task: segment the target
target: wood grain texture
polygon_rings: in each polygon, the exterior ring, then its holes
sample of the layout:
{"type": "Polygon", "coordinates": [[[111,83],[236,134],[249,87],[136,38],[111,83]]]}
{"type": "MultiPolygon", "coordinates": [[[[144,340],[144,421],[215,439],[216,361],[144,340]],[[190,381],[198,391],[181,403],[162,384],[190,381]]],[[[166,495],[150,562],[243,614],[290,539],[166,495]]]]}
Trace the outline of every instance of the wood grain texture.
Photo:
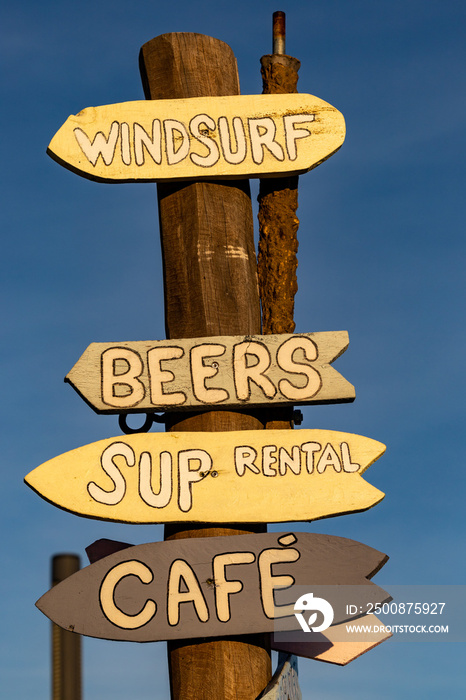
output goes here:
{"type": "MultiPolygon", "coordinates": [[[[249,181],[243,180],[225,183],[161,184],[157,186],[164,281],[165,318],[167,338],[187,338],[209,336],[259,334],[261,326],[249,181]]],[[[271,678],[270,643],[268,635],[255,635],[239,639],[233,637],[213,642],[168,642],[171,700],[214,700],[241,697],[245,700],[254,700],[271,678]]],[[[221,41],[201,35],[172,33],[157,37],[143,46],[140,53],[140,68],[146,99],[179,99],[204,96],[236,95],[240,92],[237,68],[232,50],[221,41]]],[[[166,424],[167,430],[186,431],[204,431],[260,429],[264,423],[250,412],[210,411],[187,417],[174,412],[166,424]]],[[[192,524],[188,526],[165,526],[165,538],[227,535],[247,531],[265,531],[266,525],[243,524],[240,528],[208,528],[192,524]]]]}
{"type": "Polygon", "coordinates": [[[366,482],[360,475],[386,450],[383,444],[365,437],[342,432],[305,429],[301,430],[256,431],[141,433],[102,440],[66,453],[46,462],[26,476],[25,482],[44,498],[62,508],[81,515],[104,520],[134,523],[175,523],[186,522],[209,523],[249,523],[307,521],[368,509],[382,500],[384,494],[366,482]]]}
{"type": "Polygon", "coordinates": [[[341,147],[345,134],[344,119],[340,112],[316,96],[302,94],[298,95],[260,95],[221,97],[209,97],[174,100],[135,101],[87,108],[69,117],[52,139],[47,151],[50,156],[65,167],[89,179],[104,182],[133,182],[225,178],[274,177],[306,172],[320,164],[341,147]]]}
{"type": "Polygon", "coordinates": [[[65,378],[94,410],[100,413],[189,410],[220,407],[233,408],[353,401],[355,394],[354,387],[329,365],[346,350],[349,341],[347,331],[302,334],[257,336],[223,336],[165,341],[145,341],[91,344],[65,378]]]}
{"type": "Polygon", "coordinates": [[[352,591],[351,599],[355,605],[380,604],[389,599],[389,595],[369,579],[387,560],[386,555],[353,540],[317,534],[285,532],[278,533],[185,539],[132,546],[107,556],[56,585],[37,602],[39,609],[62,628],[88,636],[125,641],[141,642],[269,632],[276,630],[290,631],[301,629],[295,613],[295,604],[303,587],[310,587],[319,595],[324,590],[336,624],[350,619],[343,592],[348,585],[352,591]]]}

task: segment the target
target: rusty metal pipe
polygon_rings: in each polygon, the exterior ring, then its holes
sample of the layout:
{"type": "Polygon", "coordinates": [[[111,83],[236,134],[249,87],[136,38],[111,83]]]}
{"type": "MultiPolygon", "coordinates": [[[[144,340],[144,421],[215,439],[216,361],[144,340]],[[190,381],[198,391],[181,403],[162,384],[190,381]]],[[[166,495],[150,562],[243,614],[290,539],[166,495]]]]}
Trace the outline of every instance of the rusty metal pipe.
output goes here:
{"type": "Polygon", "coordinates": [[[281,11],[273,12],[273,42],[272,53],[284,55],[286,52],[286,18],[285,13],[281,11]]]}

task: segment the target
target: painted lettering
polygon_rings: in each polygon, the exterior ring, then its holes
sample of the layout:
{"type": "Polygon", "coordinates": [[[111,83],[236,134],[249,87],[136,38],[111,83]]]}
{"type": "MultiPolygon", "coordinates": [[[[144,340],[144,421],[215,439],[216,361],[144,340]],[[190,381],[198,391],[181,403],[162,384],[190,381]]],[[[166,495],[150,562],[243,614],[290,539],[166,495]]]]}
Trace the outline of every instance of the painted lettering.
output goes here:
{"type": "MultiPolygon", "coordinates": [[[[128,486],[125,471],[136,466],[138,489],[140,500],[151,508],[163,509],[176,499],[179,510],[187,514],[193,507],[193,487],[214,471],[213,457],[206,450],[198,448],[170,451],[166,449],[152,453],[146,450],[137,455],[131,446],[122,440],[116,440],[104,449],[100,457],[100,465],[109,482],[101,484],[91,481],[87,483],[87,492],[95,502],[110,506],[118,505],[126,497],[128,486]]],[[[264,445],[257,449],[249,445],[232,446],[232,454],[224,454],[227,461],[233,457],[235,475],[243,478],[247,472],[254,476],[285,477],[288,471],[297,476],[303,471],[310,475],[321,475],[328,471],[352,473],[361,470],[361,465],[352,461],[348,442],[322,444],[316,441],[310,441],[288,448],[275,444],[264,445]]]]}
{"type": "Polygon", "coordinates": [[[122,161],[126,166],[131,164],[130,132],[130,128],[128,123],[124,122],[120,126],[121,157],[122,161]]]}
{"type": "MultiPolygon", "coordinates": [[[[93,482],[88,482],[87,491],[94,501],[107,505],[116,505],[122,501],[126,493],[126,481],[119,467],[115,462],[115,458],[119,457],[123,458],[126,467],[134,467],[136,463],[136,456],[134,451],[126,442],[118,441],[109,445],[103,452],[101,456],[101,466],[103,470],[111,479],[113,486],[112,490],[107,490],[93,482]]],[[[154,458],[148,451],[142,451],[138,463],[139,477],[138,482],[139,494],[143,502],[153,508],[163,508],[171,501],[173,494],[173,464],[174,460],[170,452],[162,451],[159,455],[159,488],[156,493],[153,488],[153,466],[154,458]]],[[[212,458],[205,450],[197,449],[182,450],[177,453],[178,489],[178,505],[181,511],[188,512],[192,507],[192,485],[202,480],[212,470],[212,458]]]]}
{"type": "Polygon", "coordinates": [[[144,166],[147,155],[155,165],[162,165],[163,160],[168,166],[178,165],[188,157],[193,164],[201,168],[210,168],[216,165],[221,158],[229,165],[238,165],[245,162],[249,148],[252,161],[261,166],[267,156],[278,162],[298,160],[298,141],[311,137],[310,124],[316,119],[312,113],[288,114],[282,117],[283,128],[277,134],[277,123],[272,116],[253,117],[221,116],[216,120],[210,114],[202,113],[182,121],[177,119],[154,119],[144,126],[136,121],[112,121],[107,134],[99,130],[92,139],[80,126],[73,129],[75,139],[88,161],[95,167],[100,157],[105,166],[111,166],[116,158],[118,140],[121,163],[129,168],[134,160],[137,166],[144,166]]]}
{"type": "Polygon", "coordinates": [[[294,114],[292,115],[285,115],[283,118],[285,133],[285,141],[287,153],[290,160],[293,161],[297,158],[296,140],[311,136],[311,132],[309,128],[295,128],[295,124],[300,124],[309,123],[315,120],[315,115],[311,114],[294,114]]]}
{"type": "Polygon", "coordinates": [[[160,452],[160,468],[159,489],[157,493],[154,492],[152,482],[152,455],[148,452],[142,452],[139,461],[139,494],[142,500],[148,505],[155,508],[162,508],[168,505],[172,497],[173,489],[173,476],[172,455],[166,451],[160,452]]]}
{"type": "Polygon", "coordinates": [[[283,379],[279,381],[279,388],[283,396],[288,399],[293,401],[297,401],[311,398],[317,394],[322,385],[322,381],[319,372],[313,367],[305,363],[315,361],[318,357],[317,345],[309,338],[297,336],[289,339],[280,346],[277,352],[277,363],[284,371],[291,374],[303,375],[308,378],[303,387],[296,386],[287,379],[283,379]],[[304,357],[302,362],[296,361],[295,356],[300,354],[304,357]]]}
{"type": "Polygon", "coordinates": [[[154,119],[152,123],[152,136],[150,136],[142,126],[136,122],[134,126],[133,134],[135,161],[138,166],[144,165],[145,161],[145,150],[155,163],[160,165],[162,161],[162,145],[161,123],[159,119],[154,119]]]}
{"type": "Polygon", "coordinates": [[[166,119],[163,123],[165,138],[166,157],[168,165],[173,165],[179,163],[187,157],[190,145],[188,132],[186,126],[180,121],[172,119],[166,119]]]}
{"type": "Polygon", "coordinates": [[[279,467],[278,465],[279,473],[282,476],[286,474],[287,469],[290,469],[294,474],[299,475],[301,471],[300,451],[299,446],[296,445],[291,448],[291,456],[289,453],[284,447],[280,447],[279,452],[279,467]]]}
{"type": "Polygon", "coordinates": [[[284,161],[284,153],[280,144],[275,140],[276,132],[276,125],[274,121],[271,117],[266,117],[262,118],[252,118],[248,119],[248,123],[250,135],[252,157],[254,162],[259,165],[263,163],[265,148],[279,161],[284,161]]]}
{"type": "MultiPolygon", "coordinates": [[[[127,576],[136,577],[144,586],[152,583],[157,570],[160,596],[160,583],[166,600],[166,620],[171,627],[183,624],[183,610],[190,619],[193,611],[200,623],[207,623],[213,613],[221,623],[228,623],[232,616],[231,596],[241,593],[245,588],[245,581],[254,582],[264,614],[269,620],[294,615],[294,603],[277,606],[274,592],[292,587],[296,580],[287,567],[281,568],[299,560],[301,555],[298,549],[292,546],[298,541],[293,533],[278,538],[279,547],[271,547],[260,551],[257,556],[253,551],[233,551],[214,554],[211,561],[212,580],[201,581],[195,566],[184,558],[173,559],[165,573],[166,584],[160,578],[161,570],[156,569],[157,561],[150,566],[136,559],[125,560],[114,566],[103,576],[99,592],[100,607],[106,619],[121,629],[134,630],[147,625],[158,612],[159,606],[154,599],[140,595],[141,604],[138,604],[139,596],[130,604],[141,609],[136,613],[122,608],[129,606],[129,600],[122,596],[118,598],[118,586],[127,576]],[[259,590],[257,591],[256,575],[252,579],[245,569],[238,569],[244,573],[234,578],[230,567],[244,567],[256,563],[259,581],[259,590]],[[206,598],[202,587],[213,586],[214,595],[206,598]],[[210,611],[207,600],[212,601],[210,611]]],[[[253,593],[250,589],[245,595],[253,593]]]]}
{"type": "Polygon", "coordinates": [[[118,441],[109,445],[103,452],[101,456],[101,465],[104,472],[109,476],[113,483],[113,489],[109,491],[102,488],[93,482],[88,483],[87,488],[89,495],[97,502],[112,506],[121,502],[125,495],[126,491],[126,482],[120,470],[114,461],[115,457],[120,456],[124,458],[127,466],[132,468],[135,464],[135,454],[133,450],[130,446],[123,442],[118,441]]]}
{"type": "Polygon", "coordinates": [[[301,450],[305,453],[306,469],[309,474],[312,474],[314,470],[314,454],[322,449],[322,445],[317,442],[311,441],[312,442],[307,442],[301,445],[301,450]]]}
{"type": "Polygon", "coordinates": [[[231,552],[217,555],[213,559],[213,581],[215,588],[215,596],[217,617],[222,622],[226,622],[231,619],[230,600],[230,595],[237,593],[243,590],[243,583],[237,579],[226,579],[225,570],[227,566],[243,564],[249,564],[255,562],[255,555],[251,552],[231,552]]]}
{"type": "Polygon", "coordinates": [[[97,132],[92,142],[84,131],[78,127],[74,129],[75,137],[82,151],[91,164],[95,166],[100,155],[103,161],[107,166],[112,164],[120,131],[120,124],[115,120],[111,125],[109,133],[107,138],[101,131],[97,132]]]}
{"type": "Polygon", "coordinates": [[[271,362],[270,354],[268,349],[264,344],[254,341],[245,341],[234,346],[233,351],[233,363],[236,395],[239,400],[247,400],[250,396],[251,390],[250,386],[251,382],[257,385],[263,392],[267,398],[273,398],[277,390],[273,383],[269,378],[265,376],[265,372],[269,369],[271,362]]]}
{"type": "Polygon", "coordinates": [[[341,472],[342,468],[340,460],[338,455],[336,451],[332,445],[329,442],[325,447],[321,455],[317,464],[317,472],[320,474],[324,472],[329,466],[334,468],[335,472],[341,472]]]}
{"type": "Polygon", "coordinates": [[[235,448],[235,452],[234,456],[236,473],[240,476],[244,476],[246,468],[250,469],[253,473],[260,474],[260,469],[256,465],[254,460],[257,458],[257,453],[255,449],[249,446],[240,446],[235,448]]]}
{"type": "Polygon", "coordinates": [[[168,602],[167,607],[168,621],[171,626],[177,625],[180,620],[180,604],[192,603],[196,612],[198,619],[202,622],[208,621],[209,617],[209,611],[198,580],[194,571],[186,561],[178,559],[171,564],[168,581],[168,602]],[[181,585],[187,590],[181,591],[181,585]]]}
{"type": "Polygon", "coordinates": [[[108,347],[100,353],[101,388],[101,402],[107,406],[120,409],[134,410],[141,404],[157,407],[170,407],[206,404],[263,403],[268,401],[277,403],[306,402],[317,396],[323,387],[317,344],[308,337],[296,335],[288,338],[279,344],[249,339],[236,343],[226,337],[225,342],[204,342],[192,345],[187,341],[178,341],[178,344],[158,343],[148,348],[141,342],[141,351],[127,347],[108,347]]]}
{"type": "Polygon", "coordinates": [[[244,126],[240,117],[234,117],[232,121],[232,129],[230,129],[227,118],[223,116],[218,119],[218,127],[223,157],[227,163],[236,165],[244,161],[247,151],[246,138],[244,126]],[[234,152],[232,148],[232,133],[233,131],[236,147],[234,152]]]}
{"type": "Polygon", "coordinates": [[[187,513],[192,508],[192,484],[202,480],[210,471],[212,467],[212,458],[207,452],[201,449],[188,450],[180,451],[178,455],[178,487],[179,491],[178,502],[180,510],[187,513]],[[193,462],[197,465],[195,468],[190,467],[193,462]]]}
{"type": "Polygon", "coordinates": [[[280,617],[285,617],[294,614],[294,605],[280,606],[275,605],[274,592],[276,589],[287,588],[291,586],[296,582],[292,575],[274,575],[271,567],[275,564],[296,562],[300,557],[300,553],[296,548],[279,549],[271,548],[262,551],[258,558],[259,571],[262,602],[264,613],[268,618],[273,619],[280,617]]]}
{"type": "Polygon", "coordinates": [[[150,392],[151,400],[154,405],[181,405],[186,401],[187,397],[184,392],[168,392],[164,391],[164,385],[174,381],[175,375],[170,369],[162,369],[162,363],[171,360],[176,360],[184,356],[184,352],[183,348],[176,346],[162,346],[150,349],[147,354],[148,368],[150,379],[150,392]]]}
{"type": "Polygon", "coordinates": [[[262,448],[262,468],[264,476],[277,476],[277,469],[271,466],[277,462],[276,452],[277,454],[277,446],[273,445],[267,445],[262,448]]]}
{"type": "Polygon", "coordinates": [[[205,380],[213,377],[217,375],[219,370],[218,363],[204,364],[204,358],[220,357],[225,353],[226,349],[224,345],[216,344],[203,344],[193,347],[190,354],[191,358],[191,370],[193,391],[195,398],[204,403],[213,404],[222,402],[229,398],[229,394],[225,389],[206,387],[205,380]]]}
{"type": "Polygon", "coordinates": [[[145,398],[145,385],[139,378],[143,371],[143,363],[138,353],[130,349],[124,348],[109,348],[101,354],[102,401],[111,406],[126,408],[136,405],[145,398]]]}
{"type": "Polygon", "coordinates": [[[150,599],[146,601],[142,609],[139,613],[131,615],[124,612],[115,604],[115,590],[120,581],[127,576],[135,576],[144,584],[148,584],[152,582],[153,578],[153,574],[149,567],[142,562],[131,560],[117,565],[106,574],[100,587],[99,598],[102,611],[106,618],[115,625],[124,629],[136,629],[145,625],[153,618],[156,613],[157,609],[156,603],[150,599]]]}
{"type": "Polygon", "coordinates": [[[201,114],[194,117],[190,122],[189,129],[194,138],[208,148],[208,155],[203,156],[193,153],[190,156],[193,163],[203,167],[211,167],[217,163],[220,157],[219,149],[214,139],[208,134],[216,129],[216,123],[211,117],[205,114],[201,114]]]}
{"type": "Polygon", "coordinates": [[[350,452],[348,443],[342,442],[340,446],[342,459],[343,470],[350,473],[359,471],[361,465],[356,463],[352,463],[351,460],[350,452]]]}

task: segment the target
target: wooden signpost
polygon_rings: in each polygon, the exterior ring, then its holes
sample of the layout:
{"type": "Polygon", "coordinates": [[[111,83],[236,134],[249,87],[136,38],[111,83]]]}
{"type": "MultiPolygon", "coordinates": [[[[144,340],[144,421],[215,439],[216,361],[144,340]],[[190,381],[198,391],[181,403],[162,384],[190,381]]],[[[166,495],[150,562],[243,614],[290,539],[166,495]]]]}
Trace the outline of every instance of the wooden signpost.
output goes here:
{"type": "MultiPolygon", "coordinates": [[[[360,476],[385,450],[385,445],[364,437],[324,430],[261,430],[272,427],[291,427],[291,405],[354,400],[354,387],[329,365],[348,347],[347,332],[262,336],[249,184],[245,178],[295,176],[317,166],[340,148],[346,135],[343,115],[315,96],[299,94],[240,96],[235,57],[228,45],[199,34],[164,34],[142,46],[139,64],[146,100],[86,109],[68,119],[49,144],[48,154],[62,165],[87,178],[105,182],[157,181],[167,341],[92,343],[65,378],[98,413],[165,412],[166,433],[141,433],[102,440],[49,460],[26,476],[26,484],[57,506],[87,517],[134,523],[165,523],[165,542],[128,547],[114,542],[113,552],[54,587],[36,605],[58,625],[89,636],[136,641],[168,640],[172,700],[214,700],[232,696],[254,700],[271,679],[269,631],[301,629],[294,612],[295,586],[340,588],[351,583],[362,589],[352,604],[382,603],[390,597],[368,579],[385,563],[387,556],[357,542],[324,535],[264,532],[267,522],[304,521],[368,509],[384,497],[360,476]]],[[[294,641],[298,654],[342,664],[370,647],[349,651],[334,636],[349,614],[338,597],[332,600],[334,623],[313,651],[294,641]]],[[[293,663],[287,659],[263,697],[299,700],[299,692],[280,681],[293,674],[293,663]]],[[[273,55],[271,64],[278,70],[281,62],[273,55]]],[[[291,640],[283,640],[283,650],[288,652],[291,640]]]]}
{"type": "Polygon", "coordinates": [[[358,608],[369,603],[381,604],[391,597],[368,579],[385,564],[388,556],[357,542],[343,538],[317,534],[287,532],[224,537],[210,537],[133,546],[109,555],[73,575],[49,591],[37,602],[37,606],[59,626],[88,636],[127,641],[154,641],[270,632],[274,630],[300,630],[300,624],[295,615],[296,586],[305,586],[315,590],[329,590],[328,601],[333,608],[335,623],[350,619],[346,603],[339,593],[348,585],[354,588],[353,602],[358,608]]]}
{"type": "Polygon", "coordinates": [[[243,406],[280,405],[353,401],[355,396],[354,387],[329,365],[348,348],[348,335],[346,331],[302,334],[255,336],[195,338],[184,340],[146,341],[111,343],[91,343],[65,378],[97,413],[111,413],[151,411],[175,411],[217,407],[230,408],[243,406]]]}
{"type": "Polygon", "coordinates": [[[258,177],[305,172],[319,165],[341,147],[345,136],[345,122],[342,114],[329,104],[311,94],[206,97],[177,100],[136,101],[84,109],[79,114],[70,116],[49,144],[48,154],[62,165],[85,177],[99,181],[148,181],[258,177]]]}
{"type": "Polygon", "coordinates": [[[265,430],[209,433],[188,432],[173,433],[141,433],[102,440],[58,456],[43,464],[26,476],[25,482],[44,498],[62,508],[89,517],[132,523],[209,522],[231,522],[233,517],[236,523],[304,521],[368,509],[380,501],[385,494],[363,480],[361,474],[386,450],[383,444],[365,437],[333,431],[315,430],[265,430]]]}
{"type": "Polygon", "coordinates": [[[278,662],[277,668],[269,684],[261,695],[259,700],[302,700],[302,695],[298,681],[298,666],[297,657],[293,655],[280,652],[278,662]]]}

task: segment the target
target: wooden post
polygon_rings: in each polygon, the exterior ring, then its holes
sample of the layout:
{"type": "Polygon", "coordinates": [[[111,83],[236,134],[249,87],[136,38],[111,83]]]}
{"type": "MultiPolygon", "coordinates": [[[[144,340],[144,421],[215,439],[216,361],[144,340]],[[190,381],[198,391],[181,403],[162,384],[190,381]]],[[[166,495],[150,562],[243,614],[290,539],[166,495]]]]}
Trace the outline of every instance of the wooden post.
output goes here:
{"type": "MultiPolygon", "coordinates": [[[[245,181],[177,183],[159,184],[157,189],[163,261],[166,330],[168,338],[181,338],[260,333],[261,325],[249,182],[245,181]]],[[[217,700],[225,698],[255,699],[271,678],[270,645],[268,634],[209,640],[189,640],[168,643],[172,700],[217,700]]],[[[221,41],[199,34],[171,33],[155,38],[142,47],[140,57],[141,75],[147,99],[169,99],[240,94],[235,56],[229,47],[221,41]]],[[[209,411],[195,414],[171,414],[166,430],[187,431],[213,431],[263,428],[263,421],[250,412],[209,411]]],[[[191,526],[165,526],[165,539],[226,535],[266,531],[266,526],[230,525],[217,527],[191,526]]]]}
{"type": "MultiPolygon", "coordinates": [[[[81,636],[66,630],[52,623],[52,691],[51,696],[52,700],[81,700],[81,636]]],[[[79,556],[73,554],[59,554],[52,557],[52,586],[54,586],[81,569],[79,556]]]]}

